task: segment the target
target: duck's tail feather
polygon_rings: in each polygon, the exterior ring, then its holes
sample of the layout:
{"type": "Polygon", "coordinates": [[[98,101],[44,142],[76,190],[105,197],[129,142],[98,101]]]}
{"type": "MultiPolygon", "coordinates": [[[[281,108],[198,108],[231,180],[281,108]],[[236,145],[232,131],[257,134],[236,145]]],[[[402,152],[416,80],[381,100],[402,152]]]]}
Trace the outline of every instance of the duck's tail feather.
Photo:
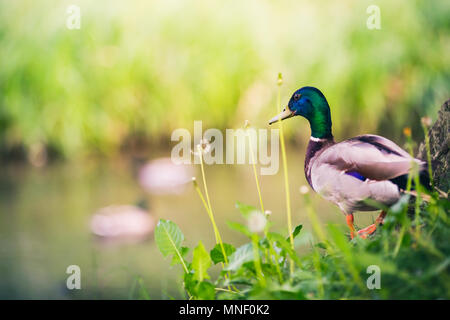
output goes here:
{"type": "MultiPolygon", "coordinates": [[[[428,190],[431,191],[432,189],[429,174],[426,163],[421,166],[421,168],[419,172],[419,180],[420,184],[428,190]]],[[[407,189],[407,185],[409,174],[405,174],[394,178],[389,180],[392,182],[397,185],[400,189],[405,190],[407,189]]],[[[414,179],[412,179],[412,181],[411,190],[415,190],[416,188],[414,179]]]]}
{"type": "MultiPolygon", "coordinates": [[[[414,179],[412,179],[411,183],[411,190],[407,192],[408,173],[394,178],[389,180],[397,185],[402,192],[410,194],[417,197],[417,193],[414,179]]],[[[421,166],[419,174],[419,181],[421,185],[429,191],[433,191],[429,174],[428,168],[426,163],[421,166]]],[[[433,188],[439,193],[439,198],[448,198],[448,193],[441,190],[436,187],[433,188]]],[[[430,196],[425,194],[421,193],[421,197],[426,201],[430,201],[430,196]]]]}

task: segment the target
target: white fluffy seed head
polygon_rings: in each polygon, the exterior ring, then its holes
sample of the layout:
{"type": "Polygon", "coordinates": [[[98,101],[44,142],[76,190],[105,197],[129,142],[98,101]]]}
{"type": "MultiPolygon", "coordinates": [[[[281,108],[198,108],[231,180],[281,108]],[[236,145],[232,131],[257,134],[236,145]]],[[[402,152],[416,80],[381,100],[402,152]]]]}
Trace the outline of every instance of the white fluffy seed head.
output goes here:
{"type": "Polygon", "coordinates": [[[248,220],[248,229],[252,232],[256,233],[263,232],[265,227],[267,223],[267,219],[266,219],[265,215],[260,212],[256,211],[254,211],[249,215],[248,220]]]}
{"type": "Polygon", "coordinates": [[[206,139],[201,139],[199,143],[199,144],[196,145],[196,150],[194,151],[191,150],[191,153],[199,157],[209,153],[211,150],[211,146],[210,142],[206,139]]]}
{"type": "Polygon", "coordinates": [[[300,193],[303,194],[303,195],[308,193],[309,192],[309,188],[305,185],[302,185],[299,189],[300,193]]]}

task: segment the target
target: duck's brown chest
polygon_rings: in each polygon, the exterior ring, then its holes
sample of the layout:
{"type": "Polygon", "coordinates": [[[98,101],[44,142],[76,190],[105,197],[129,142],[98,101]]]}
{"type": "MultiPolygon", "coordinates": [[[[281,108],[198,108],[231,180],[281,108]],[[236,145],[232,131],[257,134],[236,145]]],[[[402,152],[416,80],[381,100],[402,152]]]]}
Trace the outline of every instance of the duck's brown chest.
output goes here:
{"type": "Polygon", "coordinates": [[[307,147],[304,166],[304,170],[306,179],[313,190],[314,190],[311,180],[311,173],[312,165],[319,155],[327,148],[334,143],[333,139],[315,139],[311,138],[309,142],[307,147]]]}

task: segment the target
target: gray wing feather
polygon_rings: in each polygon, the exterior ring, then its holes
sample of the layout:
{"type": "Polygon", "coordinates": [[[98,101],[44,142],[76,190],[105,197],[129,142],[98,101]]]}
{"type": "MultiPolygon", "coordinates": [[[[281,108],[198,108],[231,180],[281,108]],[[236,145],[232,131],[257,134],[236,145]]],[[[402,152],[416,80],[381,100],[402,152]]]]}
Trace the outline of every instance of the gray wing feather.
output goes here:
{"type": "Polygon", "coordinates": [[[368,179],[381,181],[391,179],[406,174],[410,171],[413,161],[421,165],[422,161],[415,159],[393,142],[385,138],[374,135],[363,135],[336,144],[324,151],[320,156],[320,162],[334,166],[337,170],[344,171],[356,171],[368,179]]]}
{"type": "Polygon", "coordinates": [[[338,171],[333,167],[327,164],[314,164],[312,170],[313,171],[312,180],[313,188],[322,196],[328,200],[336,204],[346,213],[351,213],[355,211],[370,211],[378,209],[365,203],[364,199],[371,199],[385,205],[391,205],[397,201],[400,195],[399,191],[396,185],[389,181],[378,181],[370,180],[362,181],[353,177],[338,171]]]}

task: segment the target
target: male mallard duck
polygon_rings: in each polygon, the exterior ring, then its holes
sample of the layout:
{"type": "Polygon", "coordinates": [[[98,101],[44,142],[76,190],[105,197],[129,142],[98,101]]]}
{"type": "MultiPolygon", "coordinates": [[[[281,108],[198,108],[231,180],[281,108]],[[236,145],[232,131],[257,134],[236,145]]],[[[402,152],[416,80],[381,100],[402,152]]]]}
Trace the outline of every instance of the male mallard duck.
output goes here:
{"type": "MultiPolygon", "coordinates": [[[[409,154],[393,142],[383,137],[375,135],[362,135],[338,143],[334,141],[331,129],[332,125],[329,105],[321,91],[313,87],[304,87],[294,92],[287,107],[277,116],[270,120],[269,124],[299,115],[310,121],[311,135],[306,154],[304,169],[306,178],[312,189],[328,200],[338,205],[345,215],[353,239],[355,232],[353,224],[353,212],[358,211],[374,211],[379,209],[365,203],[366,198],[388,206],[398,201],[402,193],[406,188],[407,177],[415,162],[419,165],[421,183],[427,187],[429,183],[425,162],[412,158],[409,154]]],[[[375,231],[378,225],[382,223],[386,213],[382,211],[374,224],[357,232],[363,239],[375,231]]]]}

